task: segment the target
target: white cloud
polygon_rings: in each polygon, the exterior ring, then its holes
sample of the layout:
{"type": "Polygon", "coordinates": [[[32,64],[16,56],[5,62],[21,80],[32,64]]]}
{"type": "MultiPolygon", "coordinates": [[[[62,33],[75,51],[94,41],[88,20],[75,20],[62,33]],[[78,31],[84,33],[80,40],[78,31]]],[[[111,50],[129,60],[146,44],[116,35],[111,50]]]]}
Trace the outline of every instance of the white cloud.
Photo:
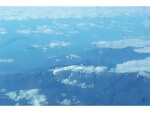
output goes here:
{"type": "Polygon", "coordinates": [[[56,74],[57,81],[60,81],[61,83],[70,85],[74,86],[78,86],[82,88],[93,88],[94,86],[93,82],[91,81],[92,82],[87,82],[88,79],[93,79],[93,78],[95,74],[94,75],[90,73],[94,73],[98,74],[96,76],[98,75],[106,69],[107,69],[107,67],[99,66],[96,67],[92,66],[75,65],[72,65],[70,66],[57,68],[48,70],[49,71],[53,73],[55,76],[56,74]],[[84,79],[84,80],[82,79],[83,77],[84,79]]]}
{"type": "Polygon", "coordinates": [[[49,48],[43,47],[42,48],[43,52],[46,52],[48,49],[49,48]]]}
{"type": "Polygon", "coordinates": [[[22,99],[24,99],[28,100],[28,103],[32,105],[38,106],[42,105],[46,105],[47,104],[46,97],[45,95],[41,94],[39,94],[39,91],[41,90],[37,89],[33,89],[29,90],[20,90],[17,95],[17,92],[13,91],[14,92],[9,92],[6,94],[4,95],[9,96],[7,97],[17,102],[22,99]]]}
{"type": "Polygon", "coordinates": [[[150,45],[150,40],[146,40],[136,39],[122,39],[124,40],[112,41],[100,41],[91,43],[96,47],[103,48],[123,48],[131,46],[132,47],[144,47],[148,45],[150,45]]]}
{"type": "Polygon", "coordinates": [[[142,53],[150,53],[150,46],[144,46],[146,47],[134,49],[135,52],[142,53]]]}
{"type": "Polygon", "coordinates": [[[81,86],[79,87],[86,89],[84,88],[90,87],[88,88],[92,87],[93,89],[94,85],[93,84],[89,85],[85,84],[87,83],[86,82],[78,84],[78,86],[81,86]]]}
{"type": "Polygon", "coordinates": [[[90,27],[92,26],[89,26],[85,23],[78,23],[76,26],[81,29],[84,30],[90,30],[90,27]]]}
{"type": "Polygon", "coordinates": [[[124,28],[120,31],[125,32],[129,32],[130,33],[134,31],[127,29],[129,28],[124,28]]]}
{"type": "Polygon", "coordinates": [[[69,79],[63,79],[61,82],[61,83],[73,85],[77,83],[77,81],[76,80],[72,80],[72,81],[69,79]]]}
{"type": "Polygon", "coordinates": [[[11,63],[15,60],[12,59],[0,59],[0,63],[11,63]]]}
{"type": "Polygon", "coordinates": [[[60,105],[70,105],[71,104],[71,100],[67,99],[64,99],[61,103],[60,101],[60,105]]]}
{"type": "Polygon", "coordinates": [[[87,25],[84,23],[78,23],[77,26],[77,27],[81,28],[79,27],[85,27],[87,25]]]}
{"type": "Polygon", "coordinates": [[[35,33],[38,33],[51,34],[55,32],[50,28],[52,27],[45,25],[41,25],[43,26],[37,26],[36,30],[28,30],[30,29],[18,30],[15,32],[25,34],[35,33]]]}
{"type": "Polygon", "coordinates": [[[6,29],[2,28],[0,28],[0,34],[6,34],[6,29]]]}
{"type": "MultiPolygon", "coordinates": [[[[63,79],[60,81],[61,83],[75,86],[78,86],[82,88],[93,88],[95,86],[93,84],[89,84],[89,86],[86,82],[86,79],[85,82],[81,82],[77,80],[73,79],[75,80],[71,80],[72,78],[73,77],[69,77],[65,79],[63,79]]],[[[73,75],[72,74],[72,76],[73,76],[73,75]]]]}
{"type": "Polygon", "coordinates": [[[72,65],[70,66],[64,67],[52,69],[54,75],[55,75],[60,72],[65,71],[69,71],[69,70],[74,72],[87,73],[100,73],[104,71],[106,68],[107,70],[107,67],[101,66],[93,67],[95,66],[90,66],[76,65],[72,65]]]}
{"type": "Polygon", "coordinates": [[[78,85],[81,87],[82,88],[86,88],[86,83],[85,82],[78,85]]]}
{"type": "Polygon", "coordinates": [[[40,48],[41,46],[42,45],[33,44],[35,45],[30,45],[35,48],[40,48]]]}
{"type": "MultiPolygon", "coordinates": [[[[81,103],[77,98],[76,96],[71,97],[73,98],[68,99],[66,98],[61,101],[58,100],[57,103],[59,103],[61,105],[80,105],[81,103]]],[[[64,97],[67,95],[65,94],[66,95],[62,97],[64,97]]]]}
{"type": "Polygon", "coordinates": [[[143,76],[149,78],[150,78],[150,73],[141,71],[139,73],[138,71],[137,77],[143,76]]]}
{"type": "Polygon", "coordinates": [[[57,28],[63,29],[67,29],[69,26],[69,24],[64,24],[56,22],[53,22],[57,28]]]}
{"type": "Polygon", "coordinates": [[[59,59],[55,59],[56,62],[62,61],[59,59]]]}
{"type": "Polygon", "coordinates": [[[70,42],[61,42],[55,41],[57,42],[51,42],[49,45],[49,47],[53,48],[56,47],[67,46],[71,44],[70,42]]]}
{"type": "MultiPolygon", "coordinates": [[[[56,24],[55,26],[54,24],[51,28],[51,26],[45,25],[37,26],[36,29],[32,29],[31,31],[31,28],[22,30],[18,30],[15,32],[24,34],[37,33],[52,34],[58,35],[62,35],[65,33],[61,31],[58,30],[63,29],[65,29],[69,26],[66,24],[56,24]],[[52,28],[52,27],[53,27],[53,31],[52,28]]],[[[76,31],[73,30],[68,33],[73,34],[79,33],[80,32],[76,31]]]]}
{"type": "Polygon", "coordinates": [[[139,60],[134,60],[125,62],[121,64],[117,64],[115,69],[113,69],[111,70],[118,73],[122,73],[135,72],[145,71],[150,72],[150,57],[147,58],[139,60]]]}
{"type": "Polygon", "coordinates": [[[46,52],[48,50],[47,45],[42,45],[35,44],[31,45],[31,46],[37,49],[40,49],[38,48],[42,49],[43,52],[46,52]]]}
{"type": "Polygon", "coordinates": [[[51,47],[55,47],[59,46],[59,43],[57,42],[52,42],[48,45],[51,47]]]}
{"type": "Polygon", "coordinates": [[[66,56],[66,58],[71,59],[75,58],[79,58],[81,57],[74,54],[70,54],[69,56],[66,56]]]}
{"type": "Polygon", "coordinates": [[[50,27],[46,25],[41,25],[43,26],[39,26],[35,29],[37,30],[32,32],[38,33],[42,33],[49,34],[53,33],[53,31],[50,27]]]}
{"type": "Polygon", "coordinates": [[[11,99],[17,101],[18,101],[16,92],[9,92],[5,95],[7,96],[11,99]]]}
{"type": "Polygon", "coordinates": [[[72,43],[68,42],[64,42],[54,41],[55,42],[50,42],[50,44],[48,45],[40,45],[36,44],[30,45],[33,47],[37,49],[42,49],[43,52],[45,52],[49,49],[47,48],[52,48],[59,47],[57,48],[64,47],[68,46],[72,43]]]}

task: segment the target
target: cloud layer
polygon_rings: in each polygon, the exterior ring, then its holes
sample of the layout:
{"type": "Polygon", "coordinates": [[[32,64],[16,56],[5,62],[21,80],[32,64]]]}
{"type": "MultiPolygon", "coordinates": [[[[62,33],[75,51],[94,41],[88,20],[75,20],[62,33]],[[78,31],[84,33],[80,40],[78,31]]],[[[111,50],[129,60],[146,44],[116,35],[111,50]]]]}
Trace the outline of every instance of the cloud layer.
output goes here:
{"type": "Polygon", "coordinates": [[[6,96],[9,96],[7,97],[17,102],[20,102],[18,101],[24,99],[28,100],[28,103],[35,106],[46,105],[47,104],[46,97],[45,95],[41,94],[39,94],[39,91],[41,90],[37,89],[33,89],[29,90],[20,90],[18,93],[16,92],[15,91],[6,93],[6,96]]]}
{"type": "Polygon", "coordinates": [[[141,47],[150,46],[150,40],[146,40],[136,39],[123,39],[125,40],[111,41],[100,41],[91,43],[96,47],[103,48],[125,48],[130,46],[131,47],[141,47]]]}
{"type": "Polygon", "coordinates": [[[141,16],[144,12],[146,16],[147,15],[149,14],[149,7],[129,7],[112,7],[114,8],[106,7],[23,7],[25,8],[19,7],[0,7],[0,20],[19,20],[36,19],[48,19],[53,18],[51,19],[64,18],[68,18],[70,17],[75,18],[92,17],[100,17],[98,16],[105,17],[113,17],[124,14],[124,15],[128,15],[127,16],[135,14],[141,16]]]}
{"type": "Polygon", "coordinates": [[[139,60],[134,60],[125,62],[121,64],[117,64],[115,69],[113,69],[111,70],[118,73],[122,73],[135,72],[145,71],[150,72],[150,57],[147,58],[139,60]]]}

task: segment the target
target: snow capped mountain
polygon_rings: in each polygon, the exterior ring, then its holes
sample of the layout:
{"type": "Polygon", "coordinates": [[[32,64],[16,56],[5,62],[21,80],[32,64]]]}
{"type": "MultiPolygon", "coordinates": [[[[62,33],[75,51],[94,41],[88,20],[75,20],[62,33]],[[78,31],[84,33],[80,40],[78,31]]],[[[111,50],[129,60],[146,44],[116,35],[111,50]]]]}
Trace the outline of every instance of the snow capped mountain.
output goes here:
{"type": "Polygon", "coordinates": [[[57,105],[61,106],[68,105],[77,105],[75,106],[84,105],[150,105],[150,92],[149,88],[150,82],[150,48],[149,17],[150,7],[69,7],[24,7],[24,9],[20,7],[16,8],[9,7],[5,8],[0,6],[1,11],[0,20],[0,100],[0,105],[13,105],[20,106],[24,105],[29,106],[52,106],[57,105]]]}
{"type": "MultiPolygon", "coordinates": [[[[1,96],[1,105],[149,105],[149,96],[150,92],[147,86],[150,84],[149,73],[149,69],[144,66],[140,68],[148,70],[140,71],[138,65],[137,70],[130,72],[127,67],[120,72],[117,69],[119,65],[123,65],[127,62],[131,62],[129,70],[134,62],[143,62],[146,66],[148,62],[140,59],[144,58],[148,60],[149,54],[141,53],[137,53],[133,51],[133,48],[117,49],[102,49],[91,49],[80,54],[76,55],[81,57],[79,58],[74,58],[78,60],[73,62],[67,63],[63,65],[63,62],[58,65],[56,61],[55,65],[48,68],[42,68],[37,70],[33,70],[25,74],[18,74],[3,76],[1,76],[0,86],[1,90],[0,94],[1,96]],[[117,58],[115,59],[113,64],[116,65],[109,68],[111,62],[109,62],[110,64],[105,63],[106,61],[113,61],[114,58],[106,57],[106,54],[109,54],[111,56],[115,55],[116,57],[120,54],[115,54],[119,52],[122,57],[126,54],[133,54],[133,56],[126,57],[121,59],[117,58]],[[93,57],[87,56],[94,52],[93,57]],[[35,96],[32,96],[32,90],[35,96]],[[82,62],[84,64],[78,64],[82,62]],[[7,101],[8,103],[3,102],[7,101]],[[101,51],[102,53],[98,52],[101,51]],[[131,60],[136,59],[138,60],[131,60]]],[[[64,62],[68,62],[72,60],[65,57],[64,55],[60,57],[51,57],[56,59],[60,59],[60,62],[64,59],[64,62]]],[[[136,66],[133,67],[136,68],[136,66]]]]}

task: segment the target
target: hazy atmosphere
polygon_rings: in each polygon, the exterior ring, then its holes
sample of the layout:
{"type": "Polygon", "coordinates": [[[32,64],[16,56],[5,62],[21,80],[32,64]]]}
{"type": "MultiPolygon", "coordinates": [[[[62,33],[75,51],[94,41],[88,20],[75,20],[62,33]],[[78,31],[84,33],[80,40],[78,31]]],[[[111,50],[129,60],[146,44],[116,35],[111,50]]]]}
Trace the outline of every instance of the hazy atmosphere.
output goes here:
{"type": "Polygon", "coordinates": [[[28,7],[9,7],[4,7],[0,6],[0,105],[15,106],[15,105],[26,106],[63,106],[67,105],[71,106],[98,105],[150,105],[150,91],[148,86],[150,85],[150,7],[101,7],[103,6],[96,7],[92,6],[80,7],[62,7],[58,6],[52,7],[53,6],[45,7],[47,6],[40,7],[36,6],[28,7]]]}

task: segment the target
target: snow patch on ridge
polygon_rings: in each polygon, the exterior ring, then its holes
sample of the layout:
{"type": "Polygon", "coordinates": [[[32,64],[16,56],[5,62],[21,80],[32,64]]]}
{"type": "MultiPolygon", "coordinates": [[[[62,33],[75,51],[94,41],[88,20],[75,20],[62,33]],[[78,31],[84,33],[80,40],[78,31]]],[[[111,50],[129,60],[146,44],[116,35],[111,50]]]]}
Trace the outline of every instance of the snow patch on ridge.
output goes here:
{"type": "Polygon", "coordinates": [[[57,79],[57,81],[61,82],[61,83],[70,85],[74,86],[78,86],[82,88],[90,88],[94,87],[94,82],[93,82],[96,77],[97,76],[106,69],[107,69],[107,67],[101,66],[96,66],[98,67],[92,66],[83,66],[82,64],[80,65],[72,65],[70,66],[57,68],[48,70],[50,72],[54,74],[52,75],[55,75],[57,79]]]}

